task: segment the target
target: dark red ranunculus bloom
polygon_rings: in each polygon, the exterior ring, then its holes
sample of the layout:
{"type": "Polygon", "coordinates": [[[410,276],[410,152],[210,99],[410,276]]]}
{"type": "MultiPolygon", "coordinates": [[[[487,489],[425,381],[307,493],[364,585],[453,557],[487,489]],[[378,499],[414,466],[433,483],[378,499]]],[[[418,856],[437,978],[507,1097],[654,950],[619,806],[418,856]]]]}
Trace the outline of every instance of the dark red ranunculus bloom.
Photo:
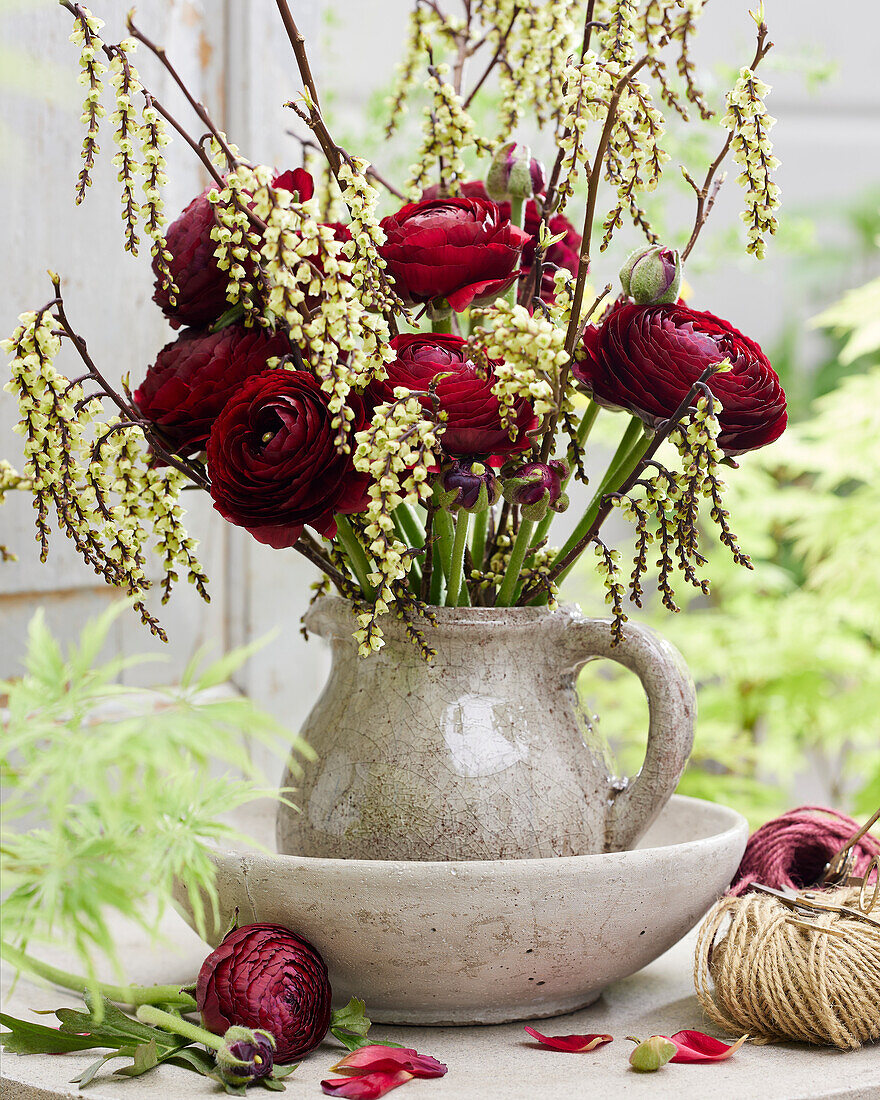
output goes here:
{"type": "Polygon", "coordinates": [[[267,370],[267,359],[288,354],[291,349],[287,334],[233,324],[215,333],[191,329],[184,330],[177,339],[164,347],[134,394],[134,403],[142,414],[159,427],[181,456],[189,456],[203,449],[214,421],[231,395],[245,379],[267,370]]]}
{"type": "Polygon", "coordinates": [[[522,250],[528,239],[527,235],[503,216],[498,205],[484,198],[459,197],[436,199],[409,204],[380,223],[387,239],[381,251],[401,297],[409,304],[428,302],[434,299],[447,299],[453,310],[462,311],[474,302],[489,301],[504,293],[518,273],[522,250]]]}
{"type": "Polygon", "coordinates": [[[197,979],[196,1000],[204,1028],[222,1036],[229,1027],[236,1025],[269,1031],[275,1039],[274,1061],[278,1064],[290,1063],[318,1046],[329,1028],[331,1009],[331,990],[324,961],[314,947],[284,927],[268,924],[250,924],[234,931],[204,960],[197,979]]]}
{"type": "MultiPolygon", "coordinates": [[[[164,287],[157,259],[153,258],[153,270],[156,277],[153,299],[160,307],[175,328],[181,325],[206,326],[217,320],[231,305],[226,298],[227,274],[218,267],[214,254],[216,243],[210,235],[215,224],[213,207],[206,196],[213,184],[191,202],[168,228],[166,236],[167,249],[171,253],[170,272],[178,289],[176,305],[171,305],[168,289],[164,287]]],[[[272,186],[277,189],[299,192],[300,201],[307,201],[315,193],[311,175],[302,168],[282,172],[273,179],[272,186]]]]}
{"type": "Polygon", "coordinates": [[[783,434],[787,420],[785,396],[777,376],[758,344],[741,334],[727,322],[710,313],[693,310],[683,304],[639,305],[620,299],[598,326],[588,326],[584,337],[586,357],[573,365],[573,374],[599,404],[627,409],[653,427],[672,416],[692,385],[707,367],[726,358],[731,362],[731,370],[711,377],[710,388],[721,404],[719,446],[729,457],[767,445],[783,434]]]}
{"type": "MultiPolygon", "coordinates": [[[[539,296],[547,303],[555,300],[554,273],[557,269],[567,270],[573,277],[577,274],[582,238],[570,221],[562,214],[552,214],[547,225],[553,235],[565,232],[565,237],[549,248],[542,261],[542,278],[539,296]]],[[[530,198],[525,205],[524,218],[524,229],[529,238],[522,250],[522,267],[528,270],[532,269],[540,220],[538,208],[534,200],[530,198]]],[[[464,182],[461,186],[462,196],[474,198],[488,198],[484,182],[480,180],[464,182]]],[[[519,297],[522,304],[529,304],[524,300],[529,296],[531,285],[527,276],[520,279],[519,297]]],[[[439,188],[435,184],[423,191],[423,199],[436,199],[439,188]]],[[[509,218],[511,211],[510,202],[504,201],[498,204],[503,217],[509,218]]]]}
{"type": "MultiPolygon", "coordinates": [[[[210,490],[216,510],[228,521],[246,528],[258,541],[278,549],[295,545],[306,525],[331,538],[337,533],[333,514],[363,511],[368,501],[366,492],[369,476],[354,471],[351,456],[339,453],[334,442],[336,434],[327,400],[315,378],[308,371],[270,370],[246,380],[229,400],[211,429],[207,449],[210,490]]],[[[363,401],[352,392],[347,403],[355,414],[349,430],[360,431],[367,421],[363,401]]]]}
{"type": "Polygon", "coordinates": [[[387,378],[372,382],[366,392],[377,403],[394,400],[394,389],[400,387],[424,393],[419,400],[426,410],[433,410],[433,404],[427,390],[437,374],[447,374],[435,388],[440,410],[448,414],[440,440],[444,451],[451,456],[501,456],[526,449],[532,445],[525,433],[537,427],[538,421],[529,402],[519,398],[515,403],[517,433],[514,441],[502,424],[498,399],[492,392],[493,378],[487,376],[468,358],[466,342],[458,336],[437,334],[403,334],[392,338],[391,345],[397,358],[386,366],[387,378]]]}

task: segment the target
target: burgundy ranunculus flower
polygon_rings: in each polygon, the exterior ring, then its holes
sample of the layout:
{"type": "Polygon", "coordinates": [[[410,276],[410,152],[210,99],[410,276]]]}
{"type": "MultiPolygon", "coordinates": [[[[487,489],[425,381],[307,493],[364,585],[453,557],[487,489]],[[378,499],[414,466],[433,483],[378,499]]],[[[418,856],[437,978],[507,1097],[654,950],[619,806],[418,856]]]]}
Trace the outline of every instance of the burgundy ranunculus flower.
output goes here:
{"type": "Polygon", "coordinates": [[[324,961],[309,943],[281,926],[266,924],[250,924],[234,931],[204,960],[197,979],[196,1000],[204,1028],[221,1035],[234,1025],[269,1031],[275,1040],[274,1061],[278,1064],[290,1063],[318,1046],[329,1028],[331,1009],[331,990],[324,961]]]}
{"type": "Polygon", "coordinates": [[[759,345],[713,314],[691,309],[682,304],[639,305],[623,300],[616,303],[598,326],[588,326],[585,335],[586,358],[573,365],[573,373],[599,404],[627,409],[653,427],[672,416],[692,385],[707,367],[727,358],[732,368],[711,378],[710,389],[721,403],[719,447],[730,457],[767,445],[783,434],[787,420],[785,396],[777,376],[759,345]]]}
{"type": "MultiPolygon", "coordinates": [[[[355,472],[350,455],[340,454],[334,442],[336,434],[327,400],[315,378],[307,372],[276,369],[248,378],[229,400],[211,429],[207,449],[210,490],[216,510],[228,521],[246,528],[258,541],[278,549],[295,545],[306,525],[329,537],[336,535],[335,513],[356,513],[366,508],[368,475],[355,472]]],[[[349,430],[360,431],[367,421],[363,401],[352,392],[347,402],[355,414],[349,430]]]]}
{"type": "MultiPolygon", "coordinates": [[[[218,267],[214,254],[216,243],[210,235],[215,224],[213,207],[206,196],[213,184],[191,202],[168,228],[166,236],[167,249],[171,253],[170,272],[178,289],[176,305],[171,304],[168,289],[164,287],[157,259],[153,258],[153,268],[156,279],[153,298],[175,328],[181,325],[206,326],[217,320],[229,307],[226,295],[228,275],[218,267]]],[[[274,188],[299,193],[300,201],[307,201],[315,193],[311,175],[302,168],[278,174],[271,183],[274,188]]]]}
{"type": "Polygon", "coordinates": [[[428,302],[435,299],[447,299],[453,310],[460,312],[475,302],[491,300],[504,293],[518,273],[522,249],[528,239],[525,233],[503,216],[497,204],[482,198],[457,197],[437,199],[409,204],[380,223],[387,239],[381,250],[400,295],[408,304],[428,302]]]}
{"type": "Polygon", "coordinates": [[[215,333],[190,329],[184,330],[177,339],[164,347],[134,394],[134,402],[140,412],[159,428],[175,444],[176,452],[186,457],[203,449],[213,423],[228,399],[245,379],[265,371],[268,359],[287,355],[291,349],[287,334],[233,324],[215,333]]]}
{"type": "MultiPolygon", "coordinates": [[[[542,261],[542,278],[539,296],[546,302],[551,303],[555,300],[554,273],[557,269],[567,270],[573,277],[577,274],[582,238],[570,221],[562,214],[552,214],[548,222],[548,227],[553,234],[565,233],[565,237],[549,248],[542,261]]],[[[522,267],[528,270],[533,266],[540,219],[538,208],[534,200],[530,199],[525,203],[524,220],[524,229],[529,238],[522,250],[522,267]]],[[[462,196],[474,198],[488,198],[484,182],[480,180],[461,183],[462,196]]],[[[530,283],[527,275],[520,279],[519,296],[521,304],[530,304],[525,300],[530,294],[530,283]]],[[[423,191],[423,199],[435,199],[440,189],[435,184],[423,191]]],[[[503,217],[509,218],[511,211],[510,203],[505,201],[498,204],[503,217]]]]}
{"type": "Polygon", "coordinates": [[[500,456],[526,449],[532,445],[525,433],[537,427],[538,421],[529,402],[519,398],[515,403],[517,433],[514,441],[502,424],[498,399],[492,392],[493,378],[485,376],[468,357],[465,340],[453,335],[423,334],[403,334],[393,338],[390,345],[398,357],[386,366],[387,376],[384,380],[371,382],[366,393],[378,403],[394,400],[394,388],[403,387],[411,391],[421,391],[420,402],[426,410],[433,410],[433,404],[427,390],[436,375],[447,374],[437,385],[435,391],[441,411],[449,414],[440,440],[444,451],[451,456],[500,456]]]}

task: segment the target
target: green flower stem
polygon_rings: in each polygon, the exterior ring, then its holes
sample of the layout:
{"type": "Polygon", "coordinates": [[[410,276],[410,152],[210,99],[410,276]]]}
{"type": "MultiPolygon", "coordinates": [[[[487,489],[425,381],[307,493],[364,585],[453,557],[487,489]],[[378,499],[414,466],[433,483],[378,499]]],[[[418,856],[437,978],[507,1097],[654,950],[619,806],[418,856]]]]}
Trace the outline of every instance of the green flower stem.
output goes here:
{"type": "Polygon", "coordinates": [[[471,546],[471,553],[473,564],[475,569],[482,571],[484,563],[487,535],[488,519],[490,510],[487,506],[482,512],[478,512],[474,517],[471,546]]]}
{"type": "MultiPolygon", "coordinates": [[[[576,438],[579,451],[582,451],[600,410],[600,406],[590,400],[578,427],[576,438]]],[[[551,524],[556,514],[552,509],[548,509],[546,515],[537,526],[531,545],[536,546],[546,537],[551,524]]],[[[568,476],[562,483],[562,490],[566,489],[573,473],[568,476]]]]}
{"type": "Polygon", "coordinates": [[[452,334],[453,330],[452,316],[451,312],[440,318],[433,319],[431,323],[432,327],[432,332],[436,334],[452,334]]]}
{"type": "Polygon", "coordinates": [[[368,574],[372,571],[365,551],[346,517],[338,513],[335,517],[337,525],[337,537],[366,599],[371,600],[375,598],[375,591],[368,579],[368,574]]]}
{"type": "MultiPolygon", "coordinates": [[[[411,590],[415,595],[420,591],[421,578],[421,567],[417,557],[413,555],[411,562],[408,578],[408,583],[411,590]]],[[[394,524],[395,533],[399,541],[408,546],[413,544],[407,533],[398,509],[393,512],[391,517],[394,524]]]]}
{"type": "Polygon", "coordinates": [[[446,606],[459,606],[459,599],[463,589],[463,594],[467,596],[467,586],[462,586],[464,555],[468,537],[470,522],[470,514],[466,511],[460,510],[456,518],[447,589],[446,606]]]}
{"type": "MultiPolygon", "coordinates": [[[[647,434],[640,435],[636,432],[637,439],[621,457],[619,448],[599,488],[575,531],[557,556],[556,561],[561,560],[568,552],[590,529],[599,513],[605,495],[615,490],[624,483],[643,456],[651,441],[651,436],[647,434]]],[[[635,426],[643,428],[642,422],[633,417],[634,424],[630,425],[622,443],[631,435],[631,429],[635,426]]],[[[574,561],[557,577],[557,585],[561,583],[570,572],[574,561]]]]}
{"type": "Polygon", "coordinates": [[[92,980],[86,977],[62,970],[35,958],[14,947],[5,940],[0,945],[0,953],[5,960],[18,969],[45,979],[60,987],[80,993],[87,989],[93,989],[114,1002],[131,1005],[173,1004],[185,1011],[194,1010],[197,1002],[188,994],[181,991],[180,986],[171,985],[141,986],[121,986],[92,980]]]}
{"type": "Polygon", "coordinates": [[[531,544],[532,535],[535,527],[535,521],[523,519],[516,537],[503,581],[496,600],[496,606],[510,606],[515,594],[521,568],[531,544]]]}
{"type": "Polygon", "coordinates": [[[402,529],[406,536],[405,540],[411,548],[421,547],[424,543],[425,537],[424,529],[417,515],[411,506],[406,503],[402,503],[395,510],[394,515],[400,522],[402,529]]]}
{"type": "Polygon", "coordinates": [[[161,1010],[149,1004],[139,1006],[136,1015],[141,1022],[158,1027],[204,1045],[209,1048],[218,1051],[224,1046],[224,1038],[170,1013],[161,1010]]]}
{"type": "Polygon", "coordinates": [[[454,530],[452,518],[443,508],[438,508],[434,515],[433,533],[435,537],[434,548],[434,573],[432,577],[431,598],[431,604],[438,607],[443,601],[444,581],[448,582],[451,570],[452,554],[454,542],[454,530]]]}
{"type": "MultiPolygon", "coordinates": [[[[511,207],[510,220],[511,224],[521,229],[523,225],[525,205],[525,200],[522,198],[511,198],[510,203],[511,207]]],[[[519,279],[516,278],[509,289],[505,293],[504,297],[511,306],[515,306],[517,302],[518,285],[519,279]]]]}

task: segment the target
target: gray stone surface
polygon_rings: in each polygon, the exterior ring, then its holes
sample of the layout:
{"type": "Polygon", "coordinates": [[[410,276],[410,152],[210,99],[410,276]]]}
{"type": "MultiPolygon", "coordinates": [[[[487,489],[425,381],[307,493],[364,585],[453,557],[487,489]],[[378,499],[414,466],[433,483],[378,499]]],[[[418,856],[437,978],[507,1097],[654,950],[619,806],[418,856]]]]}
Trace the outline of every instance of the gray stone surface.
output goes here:
{"type": "MultiPolygon", "coordinates": [[[[376,1025],[376,1039],[392,1039],[439,1058],[450,1067],[443,1080],[413,1081],[393,1096],[406,1100],[541,1100],[560,1097],[625,1098],[650,1097],[654,1100],[817,1100],[821,1098],[880,1099],[880,1050],[875,1045],[850,1054],[798,1045],[745,1046],[729,1062],[706,1066],[669,1065],[657,1074],[637,1075],[628,1068],[630,1045],[623,1037],[706,1027],[691,986],[693,938],[692,934],[643,971],[611,986],[591,1008],[538,1025],[538,1029],[551,1034],[605,1032],[615,1035],[615,1042],[591,1053],[575,1055],[547,1051],[533,1046],[519,1024],[461,1028],[407,1028],[376,1025]]],[[[151,947],[141,933],[120,932],[120,956],[132,981],[191,981],[204,953],[203,945],[175,914],[163,921],[167,944],[151,947]]],[[[93,1056],[90,1052],[80,1055],[24,1058],[4,1053],[0,1070],[0,1094],[4,1100],[50,1100],[81,1095],[68,1083],[93,1056]]],[[[122,1080],[103,1075],[84,1094],[92,1100],[169,1100],[222,1095],[217,1084],[182,1069],[163,1067],[142,1078],[122,1080]]],[[[76,1003],[70,995],[21,980],[10,996],[8,970],[3,970],[3,1010],[24,1017],[30,1010],[76,1003]]],[[[328,1043],[309,1056],[287,1082],[290,1100],[321,1096],[319,1083],[342,1052],[328,1043]]],[[[61,952],[52,952],[51,962],[64,963],[61,952]]]]}

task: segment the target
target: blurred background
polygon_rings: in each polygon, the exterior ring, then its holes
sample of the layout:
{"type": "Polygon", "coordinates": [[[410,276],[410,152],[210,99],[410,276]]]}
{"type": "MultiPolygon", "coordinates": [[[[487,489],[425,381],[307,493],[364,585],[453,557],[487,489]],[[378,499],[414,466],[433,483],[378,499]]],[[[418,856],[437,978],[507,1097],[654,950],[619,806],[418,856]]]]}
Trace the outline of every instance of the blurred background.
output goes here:
{"type": "MultiPolygon", "coordinates": [[[[675,617],[648,601],[642,613],[680,646],[699,683],[700,709],[696,753],[681,790],[730,802],[757,820],[802,800],[863,812],[880,802],[880,560],[876,548],[880,510],[880,96],[875,60],[880,14],[876,0],[849,0],[833,9],[818,0],[766,0],[766,17],[775,47],[760,70],[768,84],[783,203],[779,231],[762,262],[745,255],[741,192],[732,171],[686,272],[689,304],[722,315],[764,346],[787,388],[793,427],[774,448],[748,456],[730,478],[732,523],[757,568],[740,576],[721,553],[710,553],[714,592],[675,617]]],[[[69,44],[70,18],[51,0],[0,0],[0,49],[2,182],[0,332],[11,333],[17,314],[51,298],[48,267],[62,274],[69,317],[109,376],[137,381],[172,333],[153,303],[148,249],[137,260],[123,253],[115,172],[106,149],[85,204],[72,203],[82,137],[76,48],[69,44]]],[[[114,653],[162,652],[166,661],[123,673],[141,684],[171,680],[197,647],[210,642],[219,652],[278,629],[277,638],[239,673],[236,684],[296,731],[324,681],[328,659],[320,643],[305,644],[299,622],[315,578],[298,554],[272,552],[222,521],[199,499],[188,520],[213,586],[210,606],[183,589],[161,612],[170,645],[155,642],[132,615],[116,619],[111,642],[114,653]]],[[[291,168],[302,160],[296,117],[282,106],[301,89],[273,0],[142,0],[137,24],[160,44],[221,126],[252,160],[291,168]]],[[[384,106],[404,40],[411,0],[293,0],[334,136],[398,182],[405,177],[420,121],[416,103],[392,144],[383,139],[384,106]]],[[[17,675],[29,619],[41,605],[56,636],[70,638],[114,597],[57,538],[46,566],[38,562],[29,497],[11,495],[0,510],[0,538],[20,559],[0,566],[0,678],[17,675]]],[[[700,78],[716,108],[736,71],[753,53],[754,28],[745,2],[719,1],[708,6],[694,51],[700,78]]],[[[644,741],[644,701],[634,682],[597,665],[585,672],[580,690],[618,750],[621,771],[637,768],[644,741]]],[[[693,217],[691,192],[676,178],[675,161],[684,161],[699,178],[720,144],[717,121],[670,134],[670,178],[649,209],[667,244],[686,240],[693,217]]],[[[169,149],[168,213],[172,218],[207,182],[191,154],[178,140],[169,149]]],[[[564,591],[589,614],[605,613],[590,555],[564,591]]],[[[22,464],[13,399],[0,396],[0,458],[22,464]]],[[[637,236],[625,228],[596,266],[596,285],[611,281],[637,236]]],[[[174,113],[187,109],[158,66],[142,55],[138,67],[174,113]]],[[[123,37],[125,4],[95,2],[110,41],[123,37]]],[[[598,457],[623,431],[620,417],[602,414],[597,431],[598,457]]],[[[526,128],[517,137],[548,158],[551,152],[526,128]]],[[[491,119],[491,88],[477,119],[491,119]]]]}

